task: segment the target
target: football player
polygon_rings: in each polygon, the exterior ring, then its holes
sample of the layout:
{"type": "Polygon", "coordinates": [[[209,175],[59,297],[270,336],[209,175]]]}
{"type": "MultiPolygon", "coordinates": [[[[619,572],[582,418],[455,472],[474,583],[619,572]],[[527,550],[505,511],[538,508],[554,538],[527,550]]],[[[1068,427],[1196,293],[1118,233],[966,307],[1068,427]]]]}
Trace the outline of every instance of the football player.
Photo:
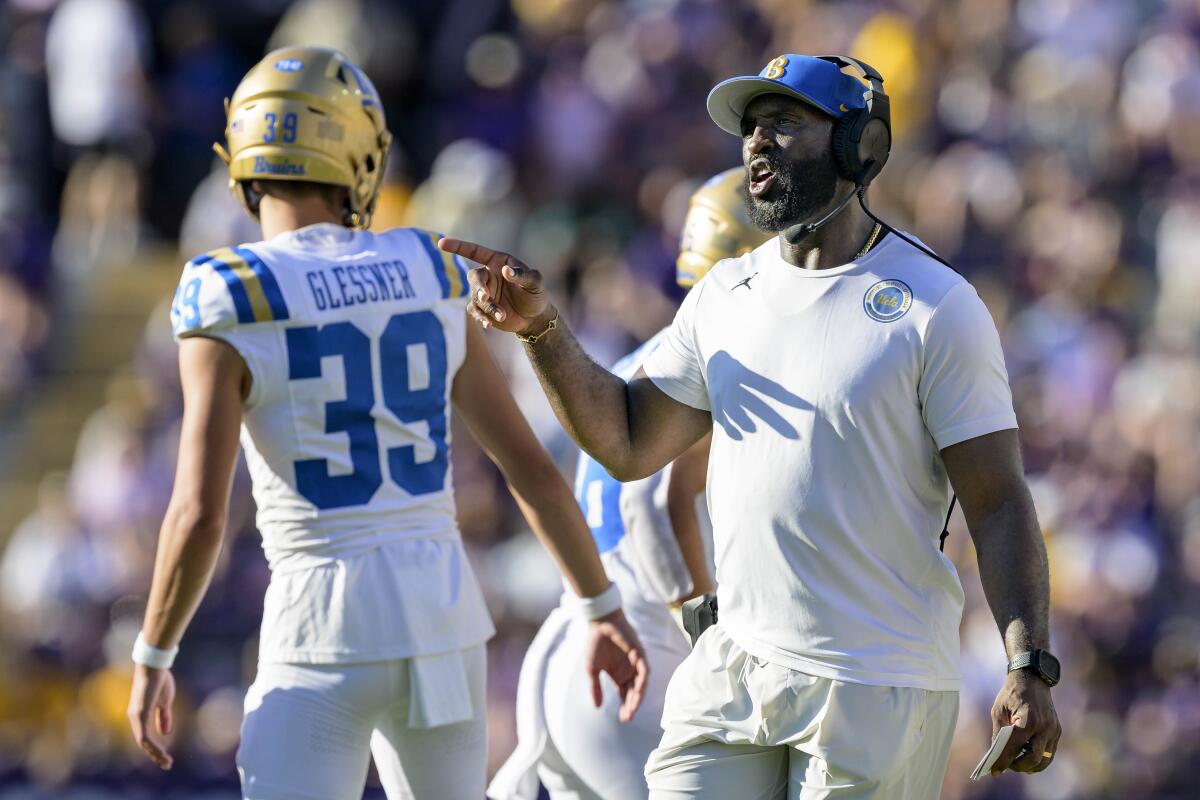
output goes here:
{"type": "Polygon", "coordinates": [[[599,671],[607,671],[618,686],[623,720],[636,711],[647,677],[647,664],[569,488],[522,418],[475,327],[466,325],[464,263],[436,249],[437,234],[417,229],[368,230],[391,142],[379,96],[365,75],[337,51],[301,46],[272,52],[246,75],[228,105],[225,158],[235,194],[262,227],[264,241],[209,252],[187,262],[172,307],[185,404],[175,488],[163,525],[144,625],[138,637],[129,718],[138,744],[164,769],[173,763],[164,738],[171,731],[174,684],[170,669],[181,638],[207,587],[220,548],[239,438],[249,466],[265,553],[273,574],[265,599],[257,676],[248,693],[237,763],[246,799],[360,798],[372,754],[388,796],[478,800],[486,779],[485,650],[493,628],[457,528],[451,478],[449,412],[451,402],[501,470],[530,525],[556,559],[573,590],[572,603],[589,622],[586,660],[593,696],[600,697],[599,671]]]}
{"type": "MultiPolygon", "coordinates": [[[[607,692],[601,708],[589,707],[583,696],[589,634],[587,621],[572,612],[569,599],[550,615],[527,652],[518,684],[518,747],[489,785],[489,796],[497,800],[536,800],[539,775],[553,800],[630,800],[648,795],[643,768],[662,735],[660,723],[667,681],[691,649],[676,616],[684,600],[712,591],[712,535],[703,496],[710,437],[705,437],[663,470],[647,478],[622,484],[586,453],[580,455],[574,492],[598,546],[606,571],[621,592],[626,612],[644,646],[652,671],[640,715],[627,726],[619,721],[619,697],[607,692]]],[[[701,279],[716,262],[748,253],[769,237],[751,225],[740,193],[745,171],[737,167],[714,176],[692,195],[677,261],[677,283],[687,289],[701,279]]],[[[666,328],[616,363],[612,372],[629,380],[666,332],[666,328]]]]}

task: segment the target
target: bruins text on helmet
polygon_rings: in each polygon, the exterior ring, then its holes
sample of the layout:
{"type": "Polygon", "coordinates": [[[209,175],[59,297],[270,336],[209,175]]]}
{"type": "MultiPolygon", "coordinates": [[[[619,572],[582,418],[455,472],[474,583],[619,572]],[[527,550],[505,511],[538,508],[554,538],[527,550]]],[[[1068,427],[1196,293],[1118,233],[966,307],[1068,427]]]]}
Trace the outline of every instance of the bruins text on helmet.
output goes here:
{"type": "Polygon", "coordinates": [[[692,195],[681,238],[680,251],[676,261],[677,271],[676,280],[681,287],[689,288],[697,282],[720,260],[737,257],[751,251],[772,235],[756,228],[750,223],[740,191],[746,170],[739,166],[722,172],[710,179],[692,195]]]}
{"type": "Polygon", "coordinates": [[[344,223],[353,228],[368,228],[382,181],[391,140],[379,95],[368,77],[339,51],[317,47],[290,47],[274,50],[248,72],[227,104],[226,146],[214,143],[214,149],[229,166],[231,189],[251,215],[258,219],[258,198],[249,186],[252,180],[302,181],[347,187],[349,195],[344,223]]]}

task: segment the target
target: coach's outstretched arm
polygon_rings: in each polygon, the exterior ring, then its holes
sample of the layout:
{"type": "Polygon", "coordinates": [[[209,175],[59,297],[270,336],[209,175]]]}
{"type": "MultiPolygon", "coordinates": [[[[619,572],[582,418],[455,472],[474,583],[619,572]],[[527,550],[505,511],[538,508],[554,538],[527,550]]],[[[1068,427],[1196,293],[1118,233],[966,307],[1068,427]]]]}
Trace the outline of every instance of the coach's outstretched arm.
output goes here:
{"type": "Polygon", "coordinates": [[[646,477],[663,468],[711,429],[711,414],[678,402],[659,390],[640,370],[628,384],[592,360],[574,338],[545,293],[540,273],[507,254],[476,244],[443,237],[438,246],[445,251],[459,254],[482,266],[469,272],[472,293],[468,313],[483,325],[529,337],[546,332],[533,343],[526,342],[526,351],[558,418],[570,436],[617,479],[627,481],[646,477]]]}
{"type": "MultiPolygon", "coordinates": [[[[941,454],[951,483],[960,500],[977,553],[979,571],[986,598],[999,628],[1009,660],[1021,652],[1049,648],[1049,584],[1047,555],[1031,495],[1025,482],[1016,430],[1002,430],[949,446],[941,454]]],[[[1058,747],[1061,730],[1048,685],[1027,669],[1009,672],[992,708],[993,736],[1003,725],[1014,724],[1014,733],[992,770],[994,775],[1008,768],[1021,772],[1038,772],[1048,767],[1058,747]]]]}

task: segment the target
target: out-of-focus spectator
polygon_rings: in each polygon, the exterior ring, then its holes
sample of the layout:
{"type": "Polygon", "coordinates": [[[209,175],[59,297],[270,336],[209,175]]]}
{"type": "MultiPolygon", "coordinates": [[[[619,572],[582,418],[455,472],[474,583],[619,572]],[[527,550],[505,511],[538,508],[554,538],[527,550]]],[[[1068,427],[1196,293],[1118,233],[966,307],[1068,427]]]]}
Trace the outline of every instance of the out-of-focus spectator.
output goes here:
{"type": "MultiPolygon", "coordinates": [[[[171,234],[178,230],[189,196],[189,188],[197,185],[210,171],[213,141],[222,140],[225,124],[224,99],[230,95],[245,69],[232,42],[219,35],[212,3],[190,0],[169,4],[159,21],[158,33],[163,61],[155,86],[157,128],[153,153],[153,182],[148,185],[152,200],[147,206],[147,216],[157,231],[171,234]]],[[[151,152],[137,154],[142,158],[150,158],[151,152]]]]}
{"type": "Polygon", "coordinates": [[[138,242],[140,213],[139,177],[135,160],[149,154],[149,88],[146,67],[149,57],[149,29],[141,8],[128,0],[61,0],[51,16],[46,33],[45,56],[50,117],[55,135],[64,148],[59,158],[71,166],[63,196],[59,230],[55,242],[55,259],[61,268],[80,274],[111,259],[130,259],[138,242]]]}
{"type": "Polygon", "coordinates": [[[51,118],[55,134],[65,144],[80,148],[127,145],[144,136],[147,122],[147,84],[144,66],[149,56],[149,41],[146,21],[139,7],[128,0],[61,0],[53,14],[46,35],[46,61],[51,118]]]}
{"type": "Polygon", "coordinates": [[[81,156],[71,168],[64,188],[58,233],[53,246],[54,258],[63,276],[72,278],[75,285],[94,267],[132,259],[137,251],[141,234],[139,175],[133,161],[123,155],[88,153],[81,156]]]}
{"type": "Polygon", "coordinates": [[[44,307],[36,300],[28,288],[0,270],[0,414],[5,410],[14,392],[28,382],[34,370],[34,360],[47,340],[49,321],[44,307]]]}
{"type": "Polygon", "coordinates": [[[66,473],[52,473],[44,478],[39,488],[37,509],[14,530],[0,561],[0,602],[10,618],[31,643],[38,643],[38,631],[52,631],[59,622],[51,617],[52,613],[65,613],[71,603],[92,596],[103,597],[107,586],[93,587],[101,591],[89,592],[86,586],[97,576],[88,566],[90,548],[81,535],[82,529],[69,494],[66,473]],[[69,588],[73,583],[84,587],[83,598],[69,588]]]}

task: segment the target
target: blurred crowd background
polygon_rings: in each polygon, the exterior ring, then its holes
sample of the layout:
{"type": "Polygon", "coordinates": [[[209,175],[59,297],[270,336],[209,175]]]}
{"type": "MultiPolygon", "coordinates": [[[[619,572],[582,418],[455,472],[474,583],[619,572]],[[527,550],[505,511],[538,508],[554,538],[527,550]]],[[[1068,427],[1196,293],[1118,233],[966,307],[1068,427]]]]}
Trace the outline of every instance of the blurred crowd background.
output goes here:
{"type": "MultiPolygon", "coordinates": [[[[176,769],[163,775],[134,749],[125,720],[130,650],[148,587],[158,526],[170,492],[181,405],[165,306],[185,258],[259,233],[233,200],[209,144],[223,136],[222,100],[267,49],[294,43],[335,45],[363,66],[383,95],[396,143],[376,228],[410,223],[509,248],[548,273],[573,325],[595,357],[609,362],[668,321],[678,299],[672,263],[688,196],[706,177],[739,162],[739,144],[708,121],[703,99],[718,79],[756,71],[778,52],[849,52],[880,68],[892,98],[896,143],[891,161],[870,195],[874,209],[950,257],[986,299],[1004,340],[1028,472],[1052,558],[1053,644],[1065,667],[1055,698],[1065,731],[1054,766],[1036,778],[966,779],[990,735],[989,712],[1005,663],[961,518],[948,544],[968,594],[963,626],[964,699],[944,799],[1195,798],[1200,781],[1200,215],[1200,3],[1195,0],[437,0],[9,0],[0,13],[0,491],[10,522],[0,529],[0,798],[233,798],[241,698],[254,673],[255,639],[267,577],[244,471],[239,472],[225,551],[213,587],[186,637],[176,671],[180,687],[176,769]],[[70,396],[55,425],[43,425],[48,397],[70,396]],[[134,320],[134,335],[122,345],[117,311],[134,320]]],[[[559,582],[507,498],[502,481],[465,435],[456,436],[454,466],[461,524],[500,630],[490,645],[489,706],[492,768],[513,748],[516,673],[528,641],[557,596],[559,582]]],[[[518,352],[503,337],[489,336],[529,417],[565,470],[575,458],[518,352]]]]}

